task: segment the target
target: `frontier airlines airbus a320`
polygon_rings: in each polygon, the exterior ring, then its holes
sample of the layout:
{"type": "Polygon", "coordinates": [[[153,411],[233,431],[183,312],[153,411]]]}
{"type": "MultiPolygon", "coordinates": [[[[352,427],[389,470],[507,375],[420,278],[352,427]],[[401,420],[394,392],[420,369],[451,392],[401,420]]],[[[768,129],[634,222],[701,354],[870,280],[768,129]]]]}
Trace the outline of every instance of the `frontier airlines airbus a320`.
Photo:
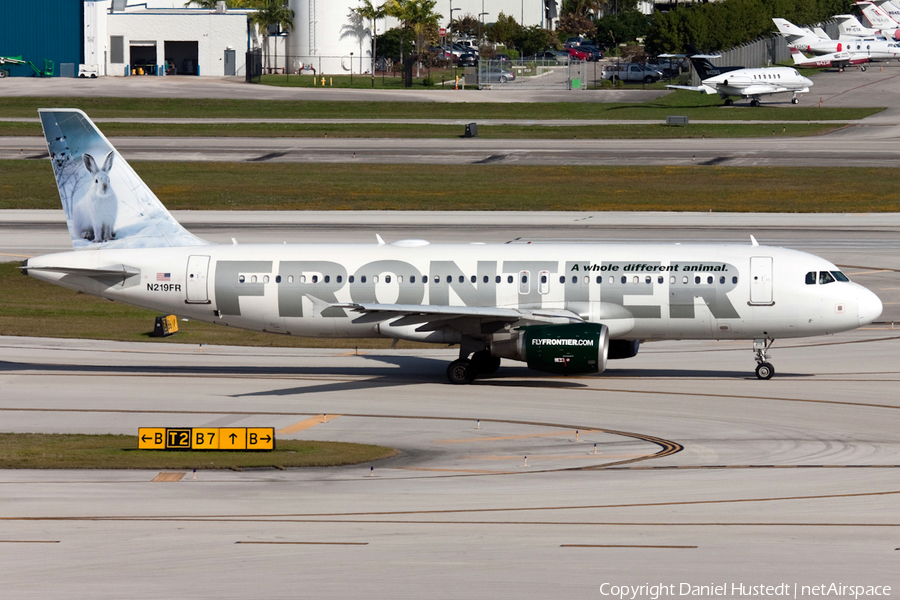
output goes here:
{"type": "Polygon", "coordinates": [[[871,323],[882,312],[882,302],[870,290],[849,281],[839,268],[824,259],[798,251],[758,245],[753,238],[746,244],[430,244],[422,239],[366,244],[211,244],[192,235],[176,221],[83,112],[71,109],[44,109],[40,115],[74,250],[27,259],[23,271],[34,278],[108,299],[222,325],[279,334],[324,337],[376,337],[459,345],[459,356],[447,369],[448,380],[461,385],[498,369],[501,358],[524,361],[533,369],[560,374],[601,373],[609,360],[636,356],[641,340],[752,339],[759,379],[773,377],[767,350],[774,339],[835,334],[871,323]]]}

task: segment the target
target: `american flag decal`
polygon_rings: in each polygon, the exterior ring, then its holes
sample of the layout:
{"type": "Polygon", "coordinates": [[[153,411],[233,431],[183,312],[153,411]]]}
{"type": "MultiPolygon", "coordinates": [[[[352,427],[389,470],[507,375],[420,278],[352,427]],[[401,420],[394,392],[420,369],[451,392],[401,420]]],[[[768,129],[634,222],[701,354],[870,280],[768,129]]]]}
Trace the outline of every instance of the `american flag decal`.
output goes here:
{"type": "Polygon", "coordinates": [[[171,273],[157,273],[157,277],[156,280],[159,281],[163,281],[167,282],[170,281],[171,277],[171,273]]]}

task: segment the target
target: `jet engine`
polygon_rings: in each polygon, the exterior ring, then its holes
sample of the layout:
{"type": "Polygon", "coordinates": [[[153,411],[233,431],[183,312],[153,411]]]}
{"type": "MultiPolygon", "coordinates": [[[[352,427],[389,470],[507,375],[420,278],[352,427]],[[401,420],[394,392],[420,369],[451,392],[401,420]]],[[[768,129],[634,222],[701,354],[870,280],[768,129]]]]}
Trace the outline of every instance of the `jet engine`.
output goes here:
{"type": "Polygon", "coordinates": [[[610,340],[608,354],[608,359],[622,359],[631,358],[637,355],[640,344],[640,340],[610,340]]]}
{"type": "Polygon", "coordinates": [[[591,323],[573,323],[530,326],[521,328],[519,337],[512,340],[491,343],[491,354],[526,362],[528,367],[536,370],[558,374],[600,373],[605,370],[609,348],[609,333],[606,325],[591,323]]]}

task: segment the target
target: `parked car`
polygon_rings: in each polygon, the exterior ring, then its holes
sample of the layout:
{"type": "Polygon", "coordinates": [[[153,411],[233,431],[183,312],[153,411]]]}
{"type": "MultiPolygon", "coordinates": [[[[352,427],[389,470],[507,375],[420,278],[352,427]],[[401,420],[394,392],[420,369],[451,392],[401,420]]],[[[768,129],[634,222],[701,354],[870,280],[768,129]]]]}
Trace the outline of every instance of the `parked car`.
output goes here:
{"type": "Polygon", "coordinates": [[[590,57],[586,60],[597,61],[603,58],[603,54],[601,49],[594,45],[588,44],[582,44],[576,48],[579,49],[577,50],[587,53],[590,57]]]}
{"type": "Polygon", "coordinates": [[[586,42],[585,38],[579,36],[576,37],[569,37],[565,42],[564,46],[567,50],[573,47],[576,47],[586,42]]]}
{"type": "Polygon", "coordinates": [[[458,63],[457,63],[459,67],[474,67],[478,65],[479,59],[478,54],[474,53],[466,53],[459,56],[458,63]]]}
{"type": "Polygon", "coordinates": [[[654,61],[647,64],[647,67],[657,70],[663,73],[664,77],[669,78],[678,76],[680,72],[687,72],[689,64],[686,59],[676,60],[665,58],[659,58],[654,61]]]}
{"type": "Polygon", "coordinates": [[[622,63],[605,66],[601,78],[605,80],[633,82],[653,83],[664,77],[662,72],[652,69],[640,64],[634,63],[622,63]]]}
{"type": "Polygon", "coordinates": [[[564,65],[569,63],[569,53],[555,50],[547,50],[542,52],[537,53],[533,58],[535,61],[554,62],[564,65]]]}
{"type": "Polygon", "coordinates": [[[590,60],[591,55],[587,52],[583,51],[578,47],[571,47],[567,50],[570,56],[570,59],[573,59],[585,61],[590,60]]]}
{"type": "Polygon", "coordinates": [[[481,81],[490,83],[493,82],[505,83],[509,81],[514,81],[516,77],[513,72],[498,66],[490,67],[480,73],[481,81]]]}

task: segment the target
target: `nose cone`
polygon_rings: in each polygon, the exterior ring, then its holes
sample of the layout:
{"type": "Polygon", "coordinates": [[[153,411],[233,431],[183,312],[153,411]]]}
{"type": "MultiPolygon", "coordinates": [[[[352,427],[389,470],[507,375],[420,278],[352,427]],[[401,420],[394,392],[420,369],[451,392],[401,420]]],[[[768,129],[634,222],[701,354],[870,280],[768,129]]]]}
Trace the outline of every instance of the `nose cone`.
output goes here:
{"type": "Polygon", "coordinates": [[[883,309],[883,305],[880,299],[872,292],[868,290],[864,290],[860,294],[858,301],[859,311],[859,322],[860,326],[868,325],[881,315],[883,309]]]}
{"type": "Polygon", "coordinates": [[[810,79],[806,77],[802,77],[802,82],[804,86],[809,87],[813,85],[813,83],[810,79]]]}

